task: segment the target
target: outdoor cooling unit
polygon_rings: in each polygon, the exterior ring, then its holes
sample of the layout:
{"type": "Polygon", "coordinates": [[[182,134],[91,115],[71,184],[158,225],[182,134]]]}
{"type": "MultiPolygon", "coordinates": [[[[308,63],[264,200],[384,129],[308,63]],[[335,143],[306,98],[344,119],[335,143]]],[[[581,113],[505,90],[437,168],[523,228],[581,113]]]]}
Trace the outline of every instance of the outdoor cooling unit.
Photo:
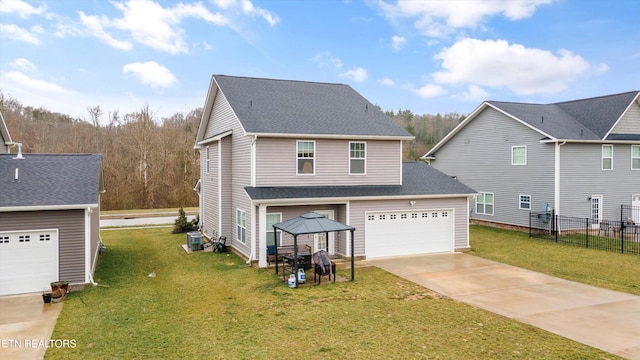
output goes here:
{"type": "Polygon", "coordinates": [[[188,232],[187,235],[187,246],[193,251],[197,251],[201,249],[202,239],[202,234],[199,232],[188,232]]]}

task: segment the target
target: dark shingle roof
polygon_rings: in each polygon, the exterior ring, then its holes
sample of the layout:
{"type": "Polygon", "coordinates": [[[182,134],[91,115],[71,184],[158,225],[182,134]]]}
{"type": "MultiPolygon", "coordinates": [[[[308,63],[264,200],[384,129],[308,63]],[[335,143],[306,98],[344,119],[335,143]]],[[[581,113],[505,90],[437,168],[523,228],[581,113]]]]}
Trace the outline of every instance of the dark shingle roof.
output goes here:
{"type": "Polygon", "coordinates": [[[461,194],[465,195],[476,194],[474,190],[423,162],[404,162],[403,167],[403,185],[373,185],[351,186],[295,186],[273,187],[246,187],[245,189],[251,199],[256,200],[290,199],[335,198],[414,196],[461,194]]]}
{"type": "Polygon", "coordinates": [[[97,204],[101,186],[102,164],[102,157],[98,154],[23,154],[24,159],[15,159],[16,154],[0,154],[0,207],[59,206],[64,205],[97,204]],[[14,178],[18,168],[18,180],[14,178]]]}
{"type": "Polygon", "coordinates": [[[394,122],[381,111],[348,85],[340,84],[242,77],[214,75],[215,80],[247,133],[286,134],[304,134],[411,137],[413,136],[394,122]]]}
{"type": "Polygon", "coordinates": [[[549,135],[558,139],[587,140],[603,140],[606,135],[612,128],[637,95],[638,91],[631,92],[550,104],[535,104],[489,101],[488,103],[510,114],[549,135]]]}

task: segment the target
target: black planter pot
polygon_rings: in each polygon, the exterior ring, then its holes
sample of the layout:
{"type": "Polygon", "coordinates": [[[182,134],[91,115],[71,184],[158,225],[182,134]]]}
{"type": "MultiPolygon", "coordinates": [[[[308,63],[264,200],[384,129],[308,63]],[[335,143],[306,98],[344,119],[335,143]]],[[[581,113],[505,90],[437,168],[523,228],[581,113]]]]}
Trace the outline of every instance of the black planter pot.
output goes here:
{"type": "Polygon", "coordinates": [[[52,298],[52,294],[50,293],[43,293],[42,295],[44,303],[51,303],[52,298]]]}

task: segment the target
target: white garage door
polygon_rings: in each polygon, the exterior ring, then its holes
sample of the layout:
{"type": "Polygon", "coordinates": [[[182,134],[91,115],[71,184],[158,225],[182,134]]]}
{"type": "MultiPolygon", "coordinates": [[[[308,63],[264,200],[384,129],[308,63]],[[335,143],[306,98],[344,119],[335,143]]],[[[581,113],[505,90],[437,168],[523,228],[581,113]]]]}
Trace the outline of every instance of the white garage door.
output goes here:
{"type": "Polygon", "coordinates": [[[365,250],[367,258],[446,252],[454,251],[454,212],[450,210],[422,210],[420,211],[407,211],[366,213],[365,218],[365,250]]]}
{"type": "Polygon", "coordinates": [[[56,228],[46,230],[34,230],[19,232],[0,232],[0,295],[6,295],[35,292],[40,292],[49,286],[51,282],[58,280],[58,232],[56,228]]]}

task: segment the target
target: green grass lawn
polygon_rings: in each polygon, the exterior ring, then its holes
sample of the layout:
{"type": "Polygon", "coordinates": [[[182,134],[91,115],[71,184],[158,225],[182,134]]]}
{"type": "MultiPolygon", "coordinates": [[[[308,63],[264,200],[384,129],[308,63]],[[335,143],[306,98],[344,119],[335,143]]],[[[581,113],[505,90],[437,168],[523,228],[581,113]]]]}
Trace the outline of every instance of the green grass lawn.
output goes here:
{"type": "Polygon", "coordinates": [[[472,225],[470,229],[470,244],[472,248],[471,254],[512,265],[587,284],[624,292],[640,295],[640,256],[578,247],[535,238],[529,238],[527,233],[482,226],[472,225]]]}
{"type": "MultiPolygon", "coordinates": [[[[95,277],[100,286],[69,293],[51,338],[76,340],[77,348],[48,349],[46,358],[85,359],[197,359],[204,358],[227,359],[269,359],[294,357],[304,359],[399,359],[418,358],[441,359],[533,359],[613,359],[617,357],[533,327],[433,294],[428,290],[373,267],[356,269],[356,282],[324,283],[320,286],[306,284],[297,289],[291,289],[269,269],[252,268],[236,255],[205,252],[188,254],[179,246],[186,242],[184,234],[172,235],[166,228],[107,231],[102,233],[107,250],[100,260],[95,277]]],[[[351,270],[340,270],[338,274],[348,279],[351,270]]]]}

